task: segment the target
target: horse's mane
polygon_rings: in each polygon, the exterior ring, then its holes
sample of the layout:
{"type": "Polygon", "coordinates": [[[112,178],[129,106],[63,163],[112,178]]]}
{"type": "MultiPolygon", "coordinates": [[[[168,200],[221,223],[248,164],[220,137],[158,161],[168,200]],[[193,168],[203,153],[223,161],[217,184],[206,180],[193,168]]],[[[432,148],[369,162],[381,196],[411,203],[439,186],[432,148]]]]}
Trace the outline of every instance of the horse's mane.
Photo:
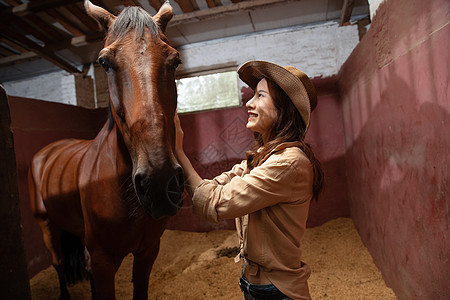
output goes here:
{"type": "Polygon", "coordinates": [[[119,39],[125,36],[130,30],[134,30],[136,37],[142,37],[145,32],[145,28],[149,29],[152,35],[160,36],[159,28],[150,15],[143,9],[139,7],[135,6],[131,6],[125,8],[117,17],[115,21],[108,31],[108,38],[119,39]]]}

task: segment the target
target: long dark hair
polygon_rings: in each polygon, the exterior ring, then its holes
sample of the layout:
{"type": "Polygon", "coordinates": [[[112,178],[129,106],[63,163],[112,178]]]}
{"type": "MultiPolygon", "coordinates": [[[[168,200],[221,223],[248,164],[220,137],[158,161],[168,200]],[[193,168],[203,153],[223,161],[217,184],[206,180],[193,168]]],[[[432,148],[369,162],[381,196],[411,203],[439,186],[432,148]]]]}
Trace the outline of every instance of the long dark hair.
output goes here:
{"type": "Polygon", "coordinates": [[[274,124],[268,136],[268,141],[265,145],[261,134],[256,132],[254,134],[256,143],[253,148],[246,152],[247,158],[247,167],[251,170],[258,165],[258,163],[278,145],[284,142],[300,142],[300,149],[306,154],[312,165],[314,177],[313,182],[313,199],[317,200],[324,183],[324,173],[320,161],[316,158],[310,145],[304,141],[305,125],[298,111],[289,97],[276,83],[269,79],[265,78],[267,80],[269,92],[274,102],[275,107],[278,112],[278,118],[274,124]]]}

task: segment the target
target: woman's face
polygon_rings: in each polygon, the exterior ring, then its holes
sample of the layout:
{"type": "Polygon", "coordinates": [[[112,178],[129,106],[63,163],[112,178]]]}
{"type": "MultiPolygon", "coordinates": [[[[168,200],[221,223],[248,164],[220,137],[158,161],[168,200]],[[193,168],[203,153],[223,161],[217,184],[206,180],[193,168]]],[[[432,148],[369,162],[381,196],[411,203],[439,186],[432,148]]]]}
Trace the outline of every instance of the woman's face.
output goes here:
{"type": "Polygon", "coordinates": [[[249,129],[262,135],[264,142],[265,140],[265,136],[269,135],[271,129],[278,117],[278,113],[276,109],[272,98],[269,92],[267,81],[266,79],[262,79],[258,84],[255,90],[254,96],[247,102],[246,106],[248,110],[248,122],[246,126],[249,129]]]}

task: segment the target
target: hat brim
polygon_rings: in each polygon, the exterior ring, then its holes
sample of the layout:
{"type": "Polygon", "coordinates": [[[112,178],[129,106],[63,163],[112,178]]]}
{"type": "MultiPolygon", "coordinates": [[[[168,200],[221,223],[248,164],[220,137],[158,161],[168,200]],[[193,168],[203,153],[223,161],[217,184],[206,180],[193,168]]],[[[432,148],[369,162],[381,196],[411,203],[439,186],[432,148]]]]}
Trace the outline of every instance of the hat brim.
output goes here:
{"type": "Polygon", "coordinates": [[[309,126],[310,122],[311,105],[309,97],[304,85],[300,79],[285,68],[273,63],[265,61],[250,61],[243,64],[238,70],[239,78],[255,91],[258,83],[262,77],[268,78],[278,84],[289,97],[299,112],[305,124],[305,134],[309,126]]]}

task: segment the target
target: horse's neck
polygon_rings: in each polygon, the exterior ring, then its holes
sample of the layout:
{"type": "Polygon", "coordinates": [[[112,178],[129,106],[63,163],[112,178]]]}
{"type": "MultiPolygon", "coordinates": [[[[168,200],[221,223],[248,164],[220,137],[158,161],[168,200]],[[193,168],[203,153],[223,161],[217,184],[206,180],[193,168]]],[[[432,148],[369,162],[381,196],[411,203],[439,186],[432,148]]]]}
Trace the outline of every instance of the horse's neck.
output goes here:
{"type": "Polygon", "coordinates": [[[100,156],[107,155],[109,159],[114,161],[117,166],[122,166],[123,171],[128,171],[130,170],[125,170],[127,166],[131,171],[131,166],[132,162],[127,148],[122,135],[116,124],[115,123],[112,127],[109,119],[97,135],[93,142],[96,146],[100,156]]]}

